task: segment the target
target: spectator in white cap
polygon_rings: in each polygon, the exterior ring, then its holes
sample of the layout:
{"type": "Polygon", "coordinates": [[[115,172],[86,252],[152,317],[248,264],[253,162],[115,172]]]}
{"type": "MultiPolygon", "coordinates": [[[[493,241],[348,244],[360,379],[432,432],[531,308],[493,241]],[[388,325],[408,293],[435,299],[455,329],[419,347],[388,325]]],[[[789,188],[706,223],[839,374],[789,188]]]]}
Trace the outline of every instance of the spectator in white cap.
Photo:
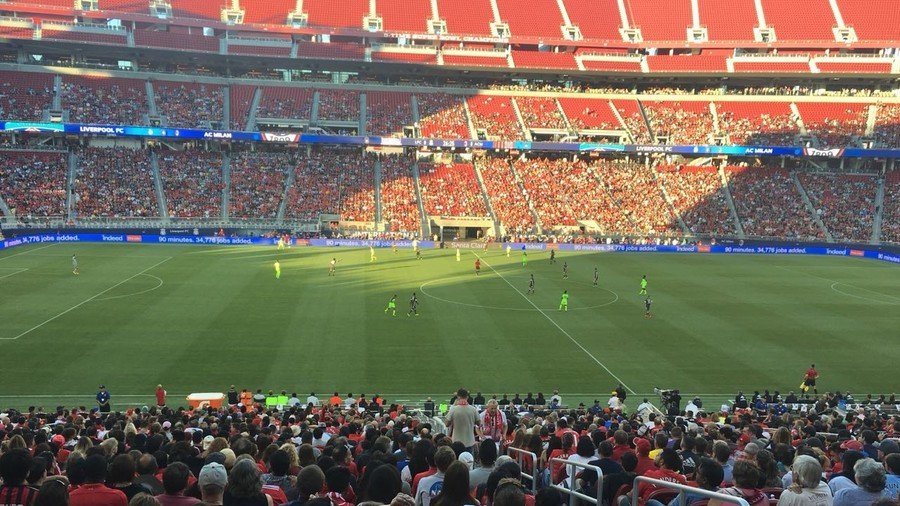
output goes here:
{"type": "Polygon", "coordinates": [[[203,466],[199,474],[198,481],[198,485],[200,489],[202,501],[208,505],[222,505],[224,491],[227,484],[227,473],[225,467],[218,463],[213,462],[203,466]]]}

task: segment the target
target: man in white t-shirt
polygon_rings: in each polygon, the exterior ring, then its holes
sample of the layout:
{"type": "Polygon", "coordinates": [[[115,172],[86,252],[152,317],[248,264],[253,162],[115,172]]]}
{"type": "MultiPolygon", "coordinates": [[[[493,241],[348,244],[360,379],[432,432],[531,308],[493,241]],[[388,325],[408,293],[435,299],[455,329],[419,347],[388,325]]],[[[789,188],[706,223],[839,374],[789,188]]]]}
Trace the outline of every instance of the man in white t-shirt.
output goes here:
{"type": "Polygon", "coordinates": [[[436,451],[434,457],[435,464],[438,473],[421,479],[418,484],[415,500],[416,506],[430,506],[431,500],[435,498],[441,492],[446,471],[456,459],[454,451],[450,447],[442,446],[436,451]]]}
{"type": "Polygon", "coordinates": [[[311,404],[314,406],[318,406],[320,401],[313,391],[309,395],[306,400],[306,404],[307,406],[311,404]]]}
{"type": "Polygon", "coordinates": [[[463,443],[467,451],[473,452],[476,441],[475,438],[476,431],[479,437],[481,436],[481,423],[476,408],[468,403],[469,394],[466,389],[462,388],[457,391],[457,401],[449,410],[445,418],[445,422],[450,430],[450,435],[453,442],[459,441],[463,443]]]}

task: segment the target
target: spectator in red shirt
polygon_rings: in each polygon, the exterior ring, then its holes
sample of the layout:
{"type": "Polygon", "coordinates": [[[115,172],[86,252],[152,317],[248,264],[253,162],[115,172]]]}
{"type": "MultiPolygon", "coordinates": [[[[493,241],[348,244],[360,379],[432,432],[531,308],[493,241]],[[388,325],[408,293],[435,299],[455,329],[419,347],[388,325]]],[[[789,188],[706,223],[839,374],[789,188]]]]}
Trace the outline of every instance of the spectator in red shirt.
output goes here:
{"type": "Polygon", "coordinates": [[[615,442],[611,459],[619,463],[622,455],[627,452],[633,450],[628,444],[628,433],[620,429],[614,433],[614,444],[615,442]]]}
{"type": "Polygon", "coordinates": [[[83,467],[85,478],[85,483],[70,493],[70,506],[127,506],[128,502],[126,495],[122,491],[110,488],[104,485],[107,472],[107,466],[106,457],[95,454],[86,458],[83,467]]]}
{"type": "Polygon", "coordinates": [[[0,487],[0,506],[16,506],[20,505],[29,506],[33,503],[38,491],[24,483],[32,465],[32,458],[27,449],[17,448],[8,451],[0,457],[0,476],[4,482],[0,487]]]}
{"type": "Polygon", "coordinates": [[[164,407],[166,404],[166,398],[167,392],[163,388],[161,384],[158,384],[156,388],[155,394],[158,407],[164,407]]]}
{"type": "Polygon", "coordinates": [[[635,445],[636,453],[638,459],[638,463],[635,472],[637,475],[642,476],[650,470],[656,469],[656,465],[653,459],[649,457],[651,446],[649,440],[642,438],[634,438],[633,441],[635,445]]]}
{"type": "MultiPolygon", "coordinates": [[[[664,481],[686,485],[688,480],[681,473],[682,460],[676,451],[672,448],[665,448],[660,455],[660,465],[659,469],[651,470],[645,474],[646,477],[664,481]]],[[[642,506],[646,504],[648,498],[658,487],[650,483],[643,482],[639,484],[637,491],[638,495],[638,504],[642,506]]],[[[634,492],[633,490],[619,500],[619,506],[627,506],[631,503],[634,492]]]]}

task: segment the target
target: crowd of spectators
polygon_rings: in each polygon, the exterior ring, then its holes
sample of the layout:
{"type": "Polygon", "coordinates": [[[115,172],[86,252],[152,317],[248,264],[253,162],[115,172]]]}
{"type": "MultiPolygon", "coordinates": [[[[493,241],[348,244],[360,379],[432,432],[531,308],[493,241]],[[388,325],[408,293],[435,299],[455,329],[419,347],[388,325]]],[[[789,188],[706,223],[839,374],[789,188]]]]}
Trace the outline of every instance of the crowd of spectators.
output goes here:
{"type": "Polygon", "coordinates": [[[148,110],[144,81],[130,79],[108,78],[66,77],[62,84],[62,107],[69,111],[69,121],[73,123],[131,125],[144,124],[144,116],[148,110]]]}
{"type": "Polygon", "coordinates": [[[421,230],[421,222],[412,167],[415,162],[407,156],[393,155],[382,157],[381,184],[381,198],[382,220],[388,224],[390,232],[411,232],[421,230]]]}
{"type": "Polygon", "coordinates": [[[520,187],[519,179],[514,179],[514,174],[510,167],[509,159],[498,157],[482,158],[478,163],[481,174],[496,217],[504,226],[508,234],[528,234],[533,232],[536,224],[536,220],[526,196],[520,187]]]}
{"type": "Polygon", "coordinates": [[[276,218],[285,190],[285,179],[287,172],[294,167],[294,154],[281,152],[242,151],[231,154],[230,169],[230,216],[238,218],[276,218]]]}
{"type": "Polygon", "coordinates": [[[547,399],[472,395],[463,388],[438,411],[429,399],[421,412],[376,396],[334,394],[329,398],[243,391],[230,388],[223,408],[188,409],[167,405],[164,391],[153,406],[116,411],[73,408],[9,410],[0,414],[0,500],[28,506],[63,505],[161,506],[240,505],[343,506],[389,504],[396,506],[484,505],[489,506],[563,506],[569,499],[550,485],[568,485],[591,497],[600,484],[604,506],[628,506],[634,496],[642,506],[703,500],[702,490],[744,498],[750,505],[896,505],[900,488],[900,420],[869,405],[841,412],[832,393],[815,399],[809,410],[800,411],[778,395],[736,396],[733,407],[705,410],[694,401],[663,416],[646,400],[629,410],[624,389],[618,387],[606,403],[566,407],[558,393],[547,399]],[[638,476],[694,487],[685,493],[644,482],[634,486],[638,476]],[[581,472],[551,459],[562,459],[601,468],[602,478],[589,469],[581,472]]]}
{"type": "Polygon", "coordinates": [[[404,127],[412,124],[411,94],[395,92],[366,92],[367,108],[367,131],[368,135],[389,136],[402,136],[404,127]]]}
{"type": "Polygon", "coordinates": [[[147,151],[127,148],[85,148],[78,153],[78,166],[74,186],[76,215],[82,219],[114,217],[159,217],[158,201],[156,197],[153,172],[147,151]]]}
{"type": "Polygon", "coordinates": [[[443,93],[422,93],[416,95],[420,120],[419,118],[420,136],[428,138],[467,139],[471,137],[465,110],[460,97],[443,93]]]}
{"type": "Polygon", "coordinates": [[[613,199],[632,222],[640,234],[653,235],[667,235],[680,233],[678,224],[655,179],[652,170],[641,164],[622,161],[602,161],[595,165],[595,171],[609,191],[613,199]]]}
{"type": "Polygon", "coordinates": [[[789,108],[769,104],[753,103],[723,103],[717,104],[719,124],[723,132],[728,135],[730,143],[736,145],[795,145],[799,131],[799,127],[789,108]],[[784,110],[780,113],[776,112],[775,108],[784,110]]]}
{"type": "Polygon", "coordinates": [[[473,166],[466,163],[458,163],[450,165],[439,165],[423,163],[419,163],[420,186],[424,208],[427,214],[433,216],[472,216],[483,217],[489,215],[473,166]]]}
{"type": "Polygon", "coordinates": [[[512,98],[505,96],[477,95],[467,98],[468,105],[472,120],[476,129],[485,129],[488,138],[498,138],[504,140],[522,140],[524,135],[512,103],[512,98]]]}
{"type": "Polygon", "coordinates": [[[34,121],[41,121],[43,117],[43,111],[50,108],[52,97],[52,76],[48,74],[42,74],[1,71],[0,76],[0,118],[11,120],[34,121]]]}
{"type": "Polygon", "coordinates": [[[646,122],[641,114],[637,101],[614,101],[613,103],[622,118],[628,130],[633,141],[638,144],[648,144],[653,142],[646,122]]]}
{"type": "Polygon", "coordinates": [[[883,147],[895,148],[900,147],[900,104],[881,104],[878,108],[874,131],[875,140],[883,147]]]}
{"type": "Polygon", "coordinates": [[[805,240],[823,239],[824,235],[815,222],[788,172],[782,169],[756,168],[734,166],[725,168],[731,193],[744,231],[749,236],[774,237],[789,237],[805,240]]]}
{"type": "Polygon", "coordinates": [[[32,216],[65,216],[66,199],[67,161],[66,153],[56,152],[12,151],[4,150],[0,152],[0,195],[14,214],[20,219],[32,216]]]}
{"type": "Polygon", "coordinates": [[[264,118],[277,118],[310,119],[313,100],[313,93],[309,90],[304,88],[272,87],[262,87],[262,95],[257,110],[257,117],[264,118]]]}
{"type": "Polygon", "coordinates": [[[695,234],[722,236],[723,235],[734,235],[736,231],[729,207],[722,186],[722,182],[716,167],[668,166],[662,165],[657,167],[660,183],[665,189],[675,208],[688,228],[695,234]]]}
{"type": "Polygon", "coordinates": [[[289,190],[286,212],[286,217],[304,220],[317,220],[320,214],[339,214],[342,220],[353,221],[374,222],[375,216],[374,185],[374,161],[371,157],[360,154],[358,150],[350,151],[323,151],[314,152],[299,159],[295,171],[295,181],[289,190]]]}
{"type": "Polygon", "coordinates": [[[816,211],[835,240],[842,241],[868,242],[872,236],[875,211],[875,201],[878,181],[871,175],[851,175],[823,174],[800,172],[798,176],[816,211]]]}
{"type": "Polygon", "coordinates": [[[515,98],[525,124],[529,128],[541,128],[548,129],[567,130],[566,122],[558,107],[555,99],[543,97],[523,96],[515,98]]]}
{"type": "Polygon", "coordinates": [[[883,202],[883,210],[881,234],[881,240],[894,243],[900,243],[900,172],[894,171],[885,176],[885,186],[883,202]]]}
{"type": "Polygon", "coordinates": [[[863,134],[866,128],[867,112],[867,107],[860,104],[807,103],[799,103],[798,107],[805,126],[810,135],[814,136],[822,147],[841,147],[852,145],[854,140],[863,134]]]}
{"type": "Polygon", "coordinates": [[[319,95],[318,110],[318,119],[326,121],[346,121],[359,122],[359,109],[360,101],[358,92],[346,90],[326,89],[318,91],[319,95]]]}
{"type": "Polygon", "coordinates": [[[158,81],[154,83],[155,100],[159,113],[165,117],[169,126],[188,128],[209,128],[222,123],[224,96],[221,86],[199,83],[183,83],[158,81]]]}
{"type": "Polygon", "coordinates": [[[710,135],[714,132],[713,118],[710,111],[708,102],[678,101],[672,102],[644,101],[644,107],[655,135],[668,137],[668,144],[709,144],[710,135]]]}
{"type": "Polygon", "coordinates": [[[222,176],[222,156],[218,153],[193,149],[187,149],[183,151],[170,151],[158,153],[158,163],[165,191],[166,201],[170,217],[185,218],[218,218],[221,214],[222,193],[224,188],[222,176]]]}

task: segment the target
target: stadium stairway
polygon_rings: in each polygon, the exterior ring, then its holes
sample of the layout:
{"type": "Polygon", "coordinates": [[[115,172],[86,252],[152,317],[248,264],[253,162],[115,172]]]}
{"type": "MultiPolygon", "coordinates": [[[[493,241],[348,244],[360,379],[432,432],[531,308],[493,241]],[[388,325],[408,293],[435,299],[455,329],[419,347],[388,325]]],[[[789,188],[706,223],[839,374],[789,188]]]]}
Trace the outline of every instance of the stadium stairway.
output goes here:
{"type": "Polygon", "coordinates": [[[520,131],[524,133],[524,138],[529,141],[533,140],[530,129],[526,125],[520,109],[517,102],[514,97],[509,100],[511,104],[516,116],[520,131]]]}
{"type": "MultiPolygon", "coordinates": [[[[276,220],[277,224],[282,225],[284,221],[288,203],[288,194],[290,189],[296,182],[296,170],[293,170],[297,163],[292,163],[291,166],[285,168],[285,180],[284,189],[276,216],[276,220]]],[[[309,148],[307,148],[307,157],[309,154],[309,148]]]]}
{"type": "Polygon", "coordinates": [[[790,176],[802,198],[803,201],[811,215],[812,219],[823,233],[827,241],[832,243],[835,242],[832,235],[818,214],[799,178],[797,175],[796,171],[791,171],[790,176]]]}
{"type": "Polygon", "coordinates": [[[676,219],[683,234],[687,235],[691,235],[693,232],[684,221],[679,210],[675,206],[660,177],[655,164],[650,164],[651,171],[653,178],[663,197],[668,207],[670,212],[676,219]]]}
{"type": "Polygon", "coordinates": [[[736,208],[730,188],[730,185],[724,171],[724,166],[728,163],[725,161],[718,167],[718,172],[722,185],[722,191],[730,211],[732,220],[735,226],[735,229],[739,238],[742,239],[747,238],[738,214],[736,208]]]}
{"type": "Polygon", "coordinates": [[[881,244],[881,234],[883,218],[884,197],[885,191],[886,177],[882,176],[879,180],[876,196],[875,205],[876,212],[874,218],[872,235],[870,241],[871,244],[881,244]]]}
{"type": "Polygon", "coordinates": [[[68,155],[68,165],[66,189],[66,217],[70,220],[72,219],[75,206],[74,197],[75,197],[74,188],[75,180],[79,161],[77,155],[71,150],[68,155]]]}
{"type": "Polygon", "coordinates": [[[501,225],[494,211],[491,200],[488,194],[483,178],[479,164],[473,163],[474,170],[481,194],[494,225],[495,237],[502,237],[501,230],[501,225]]]}
{"type": "Polygon", "coordinates": [[[222,116],[223,126],[227,129],[232,129],[231,110],[231,86],[223,86],[223,118],[222,116]]]}
{"type": "Polygon", "coordinates": [[[258,107],[262,97],[262,92],[261,88],[257,87],[254,92],[249,109],[248,114],[246,130],[249,131],[256,131],[257,129],[256,123],[257,119],[257,115],[258,107]]]}
{"type": "Polygon", "coordinates": [[[530,196],[524,185],[521,177],[515,169],[513,163],[509,163],[509,168],[512,173],[521,194],[524,195],[530,211],[534,219],[535,225],[535,232],[539,234],[543,232],[543,225],[530,196]]]}
{"type": "Polygon", "coordinates": [[[158,156],[156,151],[150,150],[150,164],[152,169],[154,185],[160,215],[164,223],[169,223],[171,215],[168,208],[159,167],[158,156]]]}
{"type": "Polygon", "coordinates": [[[318,127],[319,108],[320,100],[320,94],[318,90],[313,92],[312,103],[310,111],[310,116],[309,125],[314,127],[318,127]]]}
{"type": "Polygon", "coordinates": [[[231,160],[228,152],[223,152],[222,163],[222,180],[223,184],[222,195],[221,218],[227,220],[230,215],[230,204],[231,182],[231,160]]]}
{"type": "Polygon", "coordinates": [[[158,110],[155,98],[155,94],[152,82],[153,81],[147,80],[145,82],[145,92],[147,96],[148,110],[148,115],[159,117],[158,110]]]}
{"type": "Polygon", "coordinates": [[[476,139],[478,138],[476,129],[475,128],[470,109],[467,100],[461,100],[466,117],[467,124],[471,139],[476,139]]]}
{"type": "Polygon", "coordinates": [[[412,168],[417,204],[419,210],[421,222],[421,230],[422,238],[426,239],[430,237],[430,221],[425,211],[422,197],[421,188],[419,167],[418,163],[413,163],[412,168]]]}
{"type": "Polygon", "coordinates": [[[374,189],[373,187],[375,204],[375,222],[377,228],[383,220],[382,215],[381,185],[382,181],[382,162],[380,157],[378,157],[375,162],[374,167],[374,189]]]}
{"type": "Polygon", "coordinates": [[[5,223],[12,225],[15,223],[15,220],[10,209],[5,201],[1,195],[0,197],[0,212],[3,215],[5,223]]]}

